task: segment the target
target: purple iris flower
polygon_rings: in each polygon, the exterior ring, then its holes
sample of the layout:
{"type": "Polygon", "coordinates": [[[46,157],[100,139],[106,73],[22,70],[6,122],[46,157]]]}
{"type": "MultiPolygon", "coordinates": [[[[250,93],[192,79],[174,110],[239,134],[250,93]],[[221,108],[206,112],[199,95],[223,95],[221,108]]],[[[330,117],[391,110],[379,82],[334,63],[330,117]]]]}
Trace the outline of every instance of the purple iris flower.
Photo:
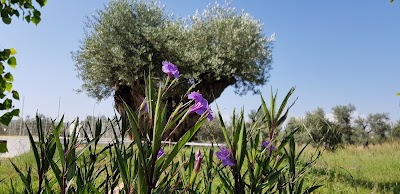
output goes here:
{"type": "Polygon", "coordinates": [[[161,149],[159,150],[157,155],[157,159],[164,155],[164,151],[163,148],[159,148],[161,149]]]}
{"type": "Polygon", "coordinates": [[[200,150],[199,148],[195,156],[195,161],[196,161],[194,169],[195,172],[199,172],[200,166],[201,166],[202,156],[200,150]]]}
{"type": "Polygon", "coordinates": [[[208,110],[209,110],[209,114],[207,115],[208,121],[212,121],[213,119],[212,111],[210,107],[209,106],[208,101],[201,96],[203,95],[197,92],[192,92],[188,95],[188,99],[192,99],[196,102],[195,103],[190,109],[190,113],[194,112],[200,115],[201,115],[208,110]]]}
{"type": "Polygon", "coordinates": [[[197,151],[195,156],[195,160],[198,161],[202,159],[202,155],[200,151],[200,149],[197,150],[199,151],[197,151]]]}
{"type": "Polygon", "coordinates": [[[145,98],[142,97],[143,109],[145,112],[149,112],[148,105],[145,99],[145,98]]]}
{"type": "MultiPolygon", "coordinates": [[[[271,142],[267,141],[263,143],[264,147],[267,148],[269,147],[270,143],[271,142]]],[[[271,145],[270,148],[271,146],[271,151],[275,150],[275,147],[272,143],[271,145]]]]}
{"type": "Polygon", "coordinates": [[[163,61],[162,64],[163,64],[162,69],[163,72],[168,74],[169,78],[173,74],[176,79],[179,78],[179,71],[177,67],[172,63],[165,61],[163,61]]]}
{"type": "Polygon", "coordinates": [[[230,150],[225,149],[224,145],[219,152],[216,152],[217,157],[222,161],[223,166],[232,166],[230,167],[234,166],[234,164],[230,156],[231,154],[230,150]]]}

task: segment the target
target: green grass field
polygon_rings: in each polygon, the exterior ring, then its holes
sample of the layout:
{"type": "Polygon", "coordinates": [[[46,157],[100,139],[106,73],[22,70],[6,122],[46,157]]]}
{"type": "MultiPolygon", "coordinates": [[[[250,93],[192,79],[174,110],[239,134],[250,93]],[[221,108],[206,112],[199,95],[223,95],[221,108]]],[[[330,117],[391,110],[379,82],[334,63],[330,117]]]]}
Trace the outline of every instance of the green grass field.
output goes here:
{"type": "Polygon", "coordinates": [[[400,193],[400,142],[394,142],[380,145],[370,146],[369,148],[357,147],[348,147],[344,149],[340,149],[333,152],[324,152],[322,156],[318,161],[312,170],[308,178],[309,181],[319,181],[323,186],[315,193],[375,193],[400,193]]]}
{"type": "MultiPolygon", "coordinates": [[[[354,147],[348,147],[344,149],[340,149],[333,152],[324,152],[308,175],[307,180],[310,184],[316,181],[324,186],[314,193],[375,193],[400,193],[400,142],[382,144],[368,147],[370,148],[354,147]]],[[[0,162],[0,189],[1,193],[6,193],[11,190],[10,180],[13,181],[16,191],[22,191],[22,183],[11,164],[9,159],[2,159],[0,162]]],[[[21,168],[24,168],[26,163],[31,164],[35,173],[34,158],[32,153],[25,154],[10,160],[14,162],[21,168]]],[[[308,148],[306,155],[313,152],[313,148],[308,148]]],[[[189,151],[189,149],[184,151],[189,151]]]]}

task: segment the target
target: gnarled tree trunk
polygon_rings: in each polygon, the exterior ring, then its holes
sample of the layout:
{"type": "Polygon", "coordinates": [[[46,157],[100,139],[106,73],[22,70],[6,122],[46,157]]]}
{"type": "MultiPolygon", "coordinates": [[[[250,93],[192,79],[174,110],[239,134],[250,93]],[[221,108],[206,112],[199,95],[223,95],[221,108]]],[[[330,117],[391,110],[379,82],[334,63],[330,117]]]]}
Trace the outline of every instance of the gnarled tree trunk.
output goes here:
{"type": "MultiPolygon", "coordinates": [[[[114,98],[115,108],[117,111],[121,116],[122,120],[122,122],[128,123],[128,121],[126,113],[125,103],[131,108],[136,111],[140,106],[142,102],[142,100],[145,95],[144,88],[144,84],[140,84],[136,82],[130,86],[117,83],[114,86],[114,98]]],[[[131,131],[130,133],[131,128],[129,124],[125,126],[127,126],[126,132],[129,136],[132,141],[133,138],[131,131]]]]}
{"type": "MultiPolygon", "coordinates": [[[[124,119],[126,119],[126,112],[124,102],[128,104],[132,108],[136,110],[139,108],[143,98],[145,97],[145,87],[144,83],[135,82],[132,86],[122,85],[117,84],[114,88],[115,92],[114,97],[115,107],[118,112],[122,117],[124,119]]],[[[204,74],[200,76],[201,82],[194,87],[194,91],[199,91],[203,96],[210,104],[221,95],[224,90],[229,86],[234,84],[236,81],[233,77],[225,78],[216,81],[212,75],[208,74],[204,74]]],[[[171,133],[174,127],[168,131],[164,134],[163,139],[166,140],[177,141],[181,137],[198,121],[199,115],[193,113],[175,130],[171,133]]],[[[174,110],[181,100],[188,100],[186,99],[182,99],[182,95],[185,93],[180,94],[176,93],[163,100],[167,102],[167,118],[171,115],[174,110]]],[[[172,94],[174,89],[171,90],[172,94]]]]}

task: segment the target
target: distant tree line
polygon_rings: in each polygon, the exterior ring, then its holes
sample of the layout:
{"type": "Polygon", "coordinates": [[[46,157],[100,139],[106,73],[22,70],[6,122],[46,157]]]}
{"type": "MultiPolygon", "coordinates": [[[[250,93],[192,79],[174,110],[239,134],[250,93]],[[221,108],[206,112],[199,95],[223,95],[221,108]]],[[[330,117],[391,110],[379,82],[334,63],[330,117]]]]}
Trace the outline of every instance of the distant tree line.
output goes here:
{"type": "MultiPolygon", "coordinates": [[[[362,145],[366,147],[371,144],[379,144],[387,141],[400,140],[400,120],[391,123],[388,113],[371,113],[363,117],[359,116],[355,116],[356,107],[351,104],[346,105],[340,105],[336,106],[331,109],[332,116],[328,116],[322,108],[318,108],[312,111],[308,111],[303,117],[293,117],[289,118],[285,126],[280,131],[281,135],[298,128],[300,132],[296,136],[296,141],[301,144],[310,143],[314,145],[324,145],[329,149],[335,149],[339,146],[350,145],[362,145]]],[[[215,118],[212,122],[208,122],[204,124],[192,140],[200,142],[213,142],[224,143],[224,137],[220,125],[219,119],[215,118]]],[[[9,126],[0,125],[0,136],[3,135],[27,135],[26,126],[36,135],[36,117],[27,115],[23,120],[20,118],[16,120],[12,120],[9,126]]],[[[113,133],[105,131],[110,127],[110,119],[103,115],[98,117],[88,116],[84,118],[80,118],[79,124],[81,124],[80,132],[83,136],[83,129],[89,134],[94,131],[96,121],[101,120],[104,137],[112,137],[113,133]]],[[[53,119],[43,114],[37,113],[45,130],[50,130],[52,125],[53,119]]],[[[261,116],[255,110],[251,110],[247,120],[248,125],[261,116]]],[[[64,131],[68,128],[71,122],[64,122],[64,131]]],[[[230,122],[225,122],[228,132],[230,129],[230,122]]],[[[267,137],[267,133],[262,135],[267,137]]]]}
{"type": "MultiPolygon", "coordinates": [[[[30,129],[33,136],[37,136],[37,129],[36,131],[37,125],[36,116],[26,115],[24,119],[20,117],[17,119],[12,120],[8,126],[0,124],[0,136],[27,136],[27,128],[30,129]]],[[[110,119],[104,115],[96,117],[91,116],[87,116],[83,118],[79,118],[79,133],[83,138],[83,129],[89,134],[94,133],[96,121],[100,120],[102,124],[102,132],[106,132],[104,134],[105,137],[113,137],[112,131],[106,131],[108,126],[109,129],[110,123],[110,119]]],[[[57,118],[55,119],[45,115],[41,113],[36,114],[41,119],[42,127],[46,133],[51,132],[53,123],[57,125],[61,118],[57,118]]],[[[69,130],[75,126],[77,119],[72,120],[74,121],[64,121],[63,126],[62,133],[66,132],[66,135],[69,135],[69,130]]]]}
{"type": "MultiPolygon", "coordinates": [[[[390,141],[400,140],[400,120],[393,123],[390,119],[388,113],[371,113],[365,116],[359,116],[355,115],[356,109],[355,105],[350,104],[346,105],[337,105],[331,109],[332,116],[327,115],[323,108],[318,108],[312,111],[308,111],[303,117],[293,117],[289,118],[285,126],[280,130],[280,134],[283,135],[298,128],[300,132],[295,134],[297,143],[303,144],[310,143],[316,146],[324,146],[328,149],[334,150],[338,147],[348,145],[360,145],[367,147],[372,144],[379,144],[390,141]]],[[[224,142],[224,137],[220,125],[220,121],[216,119],[211,122],[204,125],[195,136],[194,140],[202,142],[224,142]]],[[[248,116],[247,121],[249,124],[260,116],[255,110],[252,110],[248,116]]],[[[230,129],[228,122],[224,124],[230,129]]],[[[263,134],[265,139],[267,134],[263,134]]]]}
{"type": "Polygon", "coordinates": [[[370,144],[382,143],[386,141],[400,139],[400,120],[395,123],[390,122],[389,113],[371,113],[364,117],[359,116],[355,117],[356,106],[351,104],[347,105],[339,105],[332,108],[333,118],[328,119],[327,115],[322,108],[317,108],[316,110],[307,112],[304,117],[298,118],[293,117],[289,119],[284,131],[290,131],[298,128],[300,131],[297,136],[296,141],[299,143],[308,143],[310,142],[315,145],[323,145],[332,150],[343,145],[364,145],[366,148],[370,144]]]}

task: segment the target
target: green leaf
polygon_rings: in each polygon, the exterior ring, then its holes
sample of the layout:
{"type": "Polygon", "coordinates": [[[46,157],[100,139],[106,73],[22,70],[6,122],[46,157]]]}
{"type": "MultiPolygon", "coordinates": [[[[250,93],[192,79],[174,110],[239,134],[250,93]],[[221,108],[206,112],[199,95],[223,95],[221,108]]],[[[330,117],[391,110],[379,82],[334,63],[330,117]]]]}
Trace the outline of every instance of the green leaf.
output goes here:
{"type": "Polygon", "coordinates": [[[0,153],[4,153],[8,152],[7,145],[7,141],[5,141],[1,140],[0,143],[0,153]]]}
{"type": "Polygon", "coordinates": [[[305,191],[304,190],[303,194],[307,194],[311,193],[315,190],[324,185],[316,185],[314,186],[313,186],[305,191]]]}
{"type": "Polygon", "coordinates": [[[40,11],[36,10],[34,10],[33,13],[34,16],[36,16],[40,17],[41,15],[40,11]]]}
{"type": "Polygon", "coordinates": [[[34,8],[31,3],[31,1],[25,1],[24,5],[23,3],[24,8],[29,9],[34,9],[34,8]]]}
{"type": "Polygon", "coordinates": [[[11,18],[9,17],[2,17],[2,21],[6,24],[10,24],[11,22],[11,18]]]}
{"type": "Polygon", "coordinates": [[[12,100],[7,98],[7,100],[6,98],[3,104],[4,106],[1,108],[5,108],[3,109],[8,110],[12,108],[12,100]]]}
{"type": "Polygon", "coordinates": [[[13,48],[8,49],[10,50],[10,55],[15,55],[17,53],[15,49],[13,48]]]}
{"type": "Polygon", "coordinates": [[[161,171],[162,172],[164,171],[173,160],[175,157],[187,142],[193,137],[203,124],[206,120],[206,118],[204,114],[203,116],[199,118],[198,122],[184,134],[174,147],[172,151],[171,151],[166,159],[161,171]]]}
{"type": "Polygon", "coordinates": [[[5,7],[5,8],[1,10],[1,17],[3,18],[8,17],[8,9],[7,8],[9,7],[5,7]]]}
{"type": "Polygon", "coordinates": [[[28,177],[30,176],[30,170],[28,170],[28,174],[26,177],[19,168],[11,161],[11,163],[13,166],[15,170],[19,175],[21,179],[24,184],[25,189],[30,192],[27,193],[33,193],[32,191],[31,182],[28,177]]]}
{"type": "Polygon", "coordinates": [[[47,0],[36,0],[37,3],[42,7],[46,5],[47,4],[47,0]]]}
{"type": "Polygon", "coordinates": [[[49,160],[50,165],[53,171],[58,183],[59,183],[59,186],[62,187],[62,177],[63,177],[62,173],[60,169],[57,165],[53,160],[49,160]]]}
{"type": "Polygon", "coordinates": [[[400,96],[400,92],[396,94],[398,95],[399,96],[400,96]]]}
{"type": "Polygon", "coordinates": [[[262,103],[261,108],[262,106],[262,110],[265,116],[263,117],[265,117],[264,120],[266,123],[269,131],[271,127],[270,121],[271,123],[272,118],[270,114],[270,110],[268,108],[264,99],[262,95],[260,95],[261,101],[262,103]]]}
{"type": "Polygon", "coordinates": [[[35,142],[32,135],[30,130],[28,129],[27,128],[29,140],[31,145],[31,149],[32,149],[34,154],[37,166],[38,172],[40,172],[39,170],[41,166],[41,163],[38,150],[35,142]]]}
{"type": "Polygon", "coordinates": [[[14,79],[11,73],[7,73],[4,75],[4,79],[9,82],[13,82],[14,80],[14,79]]]}
{"type": "Polygon", "coordinates": [[[20,110],[19,109],[15,109],[13,110],[9,113],[13,116],[17,116],[15,117],[19,116],[20,110]]]}
{"type": "Polygon", "coordinates": [[[33,16],[31,21],[36,25],[41,21],[41,20],[40,16],[36,15],[33,16]]]}
{"type": "Polygon", "coordinates": [[[304,178],[301,178],[300,182],[297,187],[296,191],[298,191],[295,193],[300,194],[301,194],[301,193],[303,186],[304,182],[304,178]]]}
{"type": "Polygon", "coordinates": [[[5,89],[6,91],[11,92],[12,87],[12,83],[7,82],[6,84],[5,82],[5,89]]]}
{"type": "Polygon", "coordinates": [[[13,15],[16,15],[18,18],[20,15],[18,11],[19,10],[13,10],[13,15]]]}
{"type": "Polygon", "coordinates": [[[281,170],[277,171],[268,175],[266,178],[267,181],[263,183],[258,186],[257,187],[255,190],[256,193],[260,192],[265,188],[269,186],[272,186],[278,179],[281,174],[281,170]]]}
{"type": "Polygon", "coordinates": [[[60,141],[60,134],[62,127],[64,116],[63,116],[60,121],[60,123],[56,126],[54,126],[54,122],[53,121],[54,135],[54,139],[56,143],[56,147],[58,151],[59,157],[61,162],[61,166],[65,167],[66,166],[65,163],[64,153],[62,145],[60,141]]]}
{"type": "MultiPolygon", "coordinates": [[[[133,132],[135,141],[134,143],[136,144],[139,150],[139,153],[138,153],[140,161],[143,165],[145,162],[145,160],[143,154],[143,147],[141,141],[141,137],[138,131],[138,125],[139,127],[138,121],[138,117],[135,111],[133,111],[131,107],[124,102],[126,110],[126,115],[127,113],[129,123],[131,127],[131,132],[133,132]]],[[[150,107],[149,105],[149,109],[150,111],[150,107]]]]}
{"type": "MultiPolygon", "coordinates": [[[[162,88],[160,85],[157,97],[157,101],[155,105],[154,121],[153,128],[152,147],[152,153],[154,158],[157,154],[160,148],[161,144],[161,137],[163,130],[165,126],[164,117],[165,119],[165,107],[162,111],[161,106],[162,102],[161,101],[162,92],[162,88]]],[[[152,102],[148,103],[149,104],[152,102]]]]}
{"type": "MultiPolygon", "coordinates": [[[[100,139],[101,137],[106,131],[102,134],[94,136],[96,137],[90,141],[86,143],[85,147],[83,147],[72,161],[73,162],[75,163],[79,158],[79,157],[85,153],[86,149],[87,149],[93,144],[97,144],[97,143],[100,139]]],[[[112,146],[108,146],[106,147],[99,153],[106,151],[104,150],[107,148],[112,146]]]]}
{"type": "Polygon", "coordinates": [[[13,68],[15,68],[17,64],[16,59],[15,57],[11,57],[9,58],[7,63],[13,68]]]}
{"type": "Polygon", "coordinates": [[[308,143],[304,146],[303,147],[299,153],[298,154],[295,160],[298,161],[300,157],[305,149],[309,144],[308,143]]]}
{"type": "Polygon", "coordinates": [[[18,116],[19,114],[19,109],[15,109],[10,112],[7,112],[3,114],[0,118],[0,123],[4,125],[8,126],[14,116],[18,116]]]}
{"type": "Polygon", "coordinates": [[[221,172],[221,170],[216,169],[218,170],[214,170],[218,173],[220,179],[223,184],[224,188],[224,190],[228,190],[230,192],[228,193],[233,193],[233,186],[231,182],[229,177],[225,174],[227,173],[221,172]]]}
{"type": "MultiPolygon", "coordinates": [[[[66,179],[67,177],[67,181],[70,181],[75,177],[76,173],[76,155],[75,148],[72,148],[66,152],[68,152],[66,159],[67,160],[67,164],[69,164],[67,168],[67,174],[66,179]]],[[[76,141],[75,143],[71,146],[76,146],[76,141]]],[[[76,136],[74,133],[75,137],[71,137],[73,138],[76,138],[76,136]]]]}
{"type": "Polygon", "coordinates": [[[25,20],[29,23],[30,23],[31,19],[30,15],[26,15],[28,16],[25,16],[25,20]]]}
{"type": "Polygon", "coordinates": [[[241,168],[244,160],[245,154],[247,148],[246,135],[246,129],[245,122],[243,118],[244,113],[243,110],[241,111],[240,120],[238,126],[240,130],[237,145],[237,165],[239,172],[241,168]]]}
{"type": "Polygon", "coordinates": [[[10,49],[4,49],[4,50],[0,52],[0,59],[5,61],[6,60],[8,59],[11,53],[10,49]]]}
{"type": "Polygon", "coordinates": [[[295,177],[296,175],[296,168],[295,170],[296,165],[294,164],[296,164],[295,157],[296,157],[295,152],[296,148],[295,147],[294,137],[292,136],[289,141],[289,154],[286,154],[287,159],[288,157],[289,165],[289,171],[291,174],[291,175],[295,177]]]}
{"type": "Polygon", "coordinates": [[[4,66],[2,62],[0,62],[0,74],[3,74],[4,72],[4,66]]]}
{"type": "Polygon", "coordinates": [[[19,100],[20,98],[19,97],[19,93],[17,91],[13,90],[12,93],[13,97],[15,100],[19,100]]]}
{"type": "Polygon", "coordinates": [[[300,129],[298,128],[297,128],[292,131],[286,136],[284,138],[281,142],[277,150],[278,151],[285,147],[285,146],[289,141],[292,137],[293,139],[294,134],[300,129]]]}
{"type": "Polygon", "coordinates": [[[220,122],[220,126],[224,136],[227,146],[227,148],[231,149],[231,145],[232,146],[227,132],[226,127],[224,122],[219,108],[217,104],[218,116],[220,122]]]}
{"type": "Polygon", "coordinates": [[[122,180],[124,183],[125,184],[129,182],[129,180],[127,172],[126,160],[122,157],[122,153],[121,155],[122,150],[120,150],[115,144],[114,149],[115,147],[115,153],[117,157],[117,162],[119,169],[122,180]]]}
{"type": "Polygon", "coordinates": [[[11,121],[13,117],[13,115],[9,112],[7,112],[1,116],[0,119],[0,123],[4,125],[8,126],[11,121]]]}

